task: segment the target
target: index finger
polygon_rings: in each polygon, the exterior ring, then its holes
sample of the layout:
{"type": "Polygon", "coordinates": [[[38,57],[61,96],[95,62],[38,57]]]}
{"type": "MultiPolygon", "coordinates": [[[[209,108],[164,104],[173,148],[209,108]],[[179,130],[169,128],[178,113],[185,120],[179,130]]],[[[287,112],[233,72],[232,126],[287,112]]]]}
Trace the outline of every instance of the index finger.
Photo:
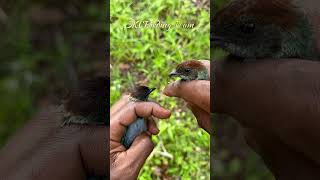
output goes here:
{"type": "Polygon", "coordinates": [[[110,140],[117,141],[115,142],[120,142],[121,139],[125,132],[126,127],[130,125],[133,122],[139,117],[147,118],[151,116],[161,119],[169,118],[171,114],[172,113],[168,110],[153,102],[131,102],[126,106],[122,108],[119,112],[115,114],[111,117],[110,126],[110,140]]]}
{"type": "Polygon", "coordinates": [[[183,98],[185,101],[190,102],[194,104],[202,109],[207,112],[210,113],[210,81],[198,80],[193,80],[195,81],[183,82],[177,81],[168,85],[164,90],[163,93],[168,96],[173,97],[171,96],[183,98]]]}

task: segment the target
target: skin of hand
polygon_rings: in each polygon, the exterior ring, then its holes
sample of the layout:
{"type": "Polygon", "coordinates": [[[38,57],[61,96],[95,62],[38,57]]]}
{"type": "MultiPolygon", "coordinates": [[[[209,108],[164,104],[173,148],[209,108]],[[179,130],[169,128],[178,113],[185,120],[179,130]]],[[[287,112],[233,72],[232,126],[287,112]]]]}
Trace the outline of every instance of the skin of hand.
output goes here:
{"type": "Polygon", "coordinates": [[[320,63],[297,59],[290,59],[272,60],[268,59],[257,62],[252,61],[248,62],[226,61],[212,61],[212,66],[214,69],[215,83],[211,89],[214,99],[213,113],[219,113],[228,114],[234,117],[246,130],[245,135],[248,143],[264,160],[277,179],[319,179],[320,175],[320,135],[319,131],[320,127],[320,78],[320,63]]]}
{"type": "Polygon", "coordinates": [[[11,138],[9,139],[7,144],[0,150],[0,169],[1,179],[14,180],[18,179],[33,180],[41,180],[46,179],[51,180],[62,179],[60,180],[80,179],[85,180],[87,171],[99,176],[109,176],[107,156],[107,151],[109,148],[109,144],[107,140],[107,134],[109,134],[109,127],[96,126],[81,127],[77,125],[67,126],[61,128],[61,116],[55,107],[47,108],[39,113],[36,118],[32,119],[11,138]]]}
{"type": "Polygon", "coordinates": [[[154,147],[153,143],[150,136],[155,135],[159,133],[159,129],[157,127],[153,117],[161,119],[165,119],[170,117],[171,113],[170,111],[165,109],[159,105],[153,102],[133,102],[129,100],[128,96],[124,96],[111,108],[110,115],[110,165],[111,179],[115,180],[119,179],[124,180],[129,180],[136,179],[145,161],[152,151],[154,147]],[[121,143],[121,139],[125,132],[126,127],[130,124],[135,121],[138,116],[144,118],[148,118],[148,131],[136,137],[129,149],[126,149],[121,143]]]}
{"type": "MultiPolygon", "coordinates": [[[[289,59],[285,60],[265,60],[260,63],[249,62],[243,63],[232,61],[224,62],[212,61],[211,66],[215,69],[214,74],[216,82],[212,87],[211,92],[213,95],[213,112],[224,112],[230,114],[245,127],[245,135],[247,142],[263,159],[276,178],[281,180],[302,179],[319,179],[320,175],[320,159],[319,152],[320,148],[319,137],[319,121],[320,117],[319,102],[320,92],[319,71],[320,63],[289,59]]],[[[312,20],[317,42],[317,49],[320,53],[320,17],[319,10],[316,10],[311,13],[312,20]]],[[[318,1],[311,0],[309,1],[300,1],[307,3],[308,12],[313,9],[320,7],[318,1]]]]}
{"type": "MultiPolygon", "coordinates": [[[[210,117],[210,81],[200,80],[192,80],[194,81],[184,82],[176,81],[170,84],[164,89],[163,93],[168,96],[171,97],[178,97],[184,99],[187,103],[187,105],[191,110],[197,119],[199,126],[205,130],[209,133],[213,132],[212,131],[210,117]]],[[[209,75],[210,73],[210,62],[206,60],[201,60],[202,63],[207,67],[208,71],[209,75]]]]}

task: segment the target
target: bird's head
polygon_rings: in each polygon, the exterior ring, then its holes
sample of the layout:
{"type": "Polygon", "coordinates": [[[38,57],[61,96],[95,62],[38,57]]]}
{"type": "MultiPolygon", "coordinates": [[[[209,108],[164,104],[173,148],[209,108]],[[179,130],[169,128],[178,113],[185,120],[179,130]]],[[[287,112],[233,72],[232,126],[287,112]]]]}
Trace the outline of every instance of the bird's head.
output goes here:
{"type": "Polygon", "coordinates": [[[177,66],[176,69],[169,74],[169,77],[180,77],[182,81],[183,80],[185,81],[196,80],[208,80],[208,73],[207,69],[202,62],[195,60],[190,60],[182,63],[177,66]]]}
{"type": "Polygon", "coordinates": [[[131,91],[130,96],[135,99],[141,101],[147,101],[149,96],[156,88],[150,88],[146,86],[138,85],[140,86],[137,86],[131,91]]]}
{"type": "Polygon", "coordinates": [[[69,90],[67,97],[65,98],[64,107],[66,112],[75,116],[89,117],[94,119],[99,122],[106,122],[107,117],[109,109],[108,107],[109,103],[109,78],[104,76],[95,77],[90,79],[81,80],[77,86],[69,90]]]}
{"type": "Polygon", "coordinates": [[[283,39],[287,36],[294,39],[296,35],[295,29],[299,26],[299,17],[301,15],[296,6],[291,1],[293,0],[235,0],[219,11],[216,14],[213,19],[213,30],[211,36],[211,40],[215,46],[217,46],[227,51],[232,55],[244,58],[258,58],[273,57],[285,48],[283,48],[285,40],[283,39]]]}

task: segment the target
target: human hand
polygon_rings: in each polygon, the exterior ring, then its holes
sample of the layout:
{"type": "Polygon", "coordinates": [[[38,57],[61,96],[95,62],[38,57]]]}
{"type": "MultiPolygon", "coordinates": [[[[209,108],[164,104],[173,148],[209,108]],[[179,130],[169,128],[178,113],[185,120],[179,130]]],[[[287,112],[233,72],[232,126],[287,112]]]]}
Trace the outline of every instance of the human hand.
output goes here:
{"type": "Polygon", "coordinates": [[[135,102],[129,101],[128,96],[124,96],[111,108],[110,119],[110,165],[111,179],[124,179],[122,180],[131,179],[136,179],[145,161],[152,151],[154,147],[153,143],[150,136],[158,134],[159,130],[154,122],[153,117],[163,119],[171,117],[170,111],[165,109],[159,105],[153,102],[135,102]],[[121,139],[125,132],[126,127],[130,125],[138,117],[148,118],[148,131],[140,135],[136,138],[128,150],[121,143],[121,139]]]}
{"type": "Polygon", "coordinates": [[[109,176],[109,165],[107,159],[107,150],[109,146],[107,134],[109,134],[109,129],[105,126],[86,126],[86,127],[75,125],[61,127],[61,119],[63,116],[56,107],[51,107],[43,110],[37,117],[30,121],[12,137],[0,152],[0,171],[1,179],[12,179],[41,180],[45,179],[50,180],[62,179],[60,180],[80,179],[86,180],[87,173],[96,176],[109,176]]]}
{"type": "MultiPolygon", "coordinates": [[[[178,97],[184,99],[187,103],[187,105],[191,110],[197,119],[199,126],[201,127],[209,133],[211,133],[212,132],[210,116],[210,81],[202,80],[192,80],[194,81],[183,82],[177,81],[170,84],[164,89],[163,93],[168,96],[173,97],[178,97]]],[[[208,74],[210,74],[210,62],[206,60],[202,60],[201,62],[205,65],[208,70],[208,74]]]]}
{"type": "Polygon", "coordinates": [[[211,63],[215,70],[215,83],[211,92],[214,97],[214,102],[213,112],[232,115],[246,130],[245,135],[248,143],[264,160],[276,177],[280,179],[316,179],[320,177],[319,171],[320,167],[320,144],[318,140],[320,137],[319,131],[320,127],[319,121],[320,117],[319,104],[320,74],[320,63],[298,59],[290,59],[274,60],[266,59],[268,60],[246,61],[242,62],[229,60],[230,61],[212,61],[211,63]]]}

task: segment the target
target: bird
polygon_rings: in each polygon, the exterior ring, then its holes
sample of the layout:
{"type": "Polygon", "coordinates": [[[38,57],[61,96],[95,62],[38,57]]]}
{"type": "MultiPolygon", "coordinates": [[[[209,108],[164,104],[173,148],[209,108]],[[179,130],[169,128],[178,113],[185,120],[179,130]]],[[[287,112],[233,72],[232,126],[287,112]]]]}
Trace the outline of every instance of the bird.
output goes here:
{"type": "MultiPolygon", "coordinates": [[[[200,61],[194,60],[187,60],[177,65],[177,66],[169,75],[170,78],[178,77],[180,78],[180,82],[188,82],[196,80],[205,80],[209,81],[209,74],[208,70],[204,64],[200,61]]],[[[211,117],[212,116],[215,114],[211,113],[211,117]]]]}
{"type": "MultiPolygon", "coordinates": [[[[142,133],[146,131],[147,131],[147,126],[146,121],[144,118],[140,117],[139,116],[136,120],[127,127],[124,135],[121,140],[121,144],[127,149],[131,146],[135,138],[142,133]]],[[[139,102],[148,101],[148,99],[149,95],[157,88],[150,88],[146,86],[140,85],[138,85],[131,91],[129,96],[129,100],[133,102],[139,102]]]]}
{"type": "Polygon", "coordinates": [[[310,60],[319,60],[319,55],[317,50],[314,31],[309,16],[301,5],[297,2],[301,2],[301,0],[234,0],[215,14],[213,18],[212,27],[210,38],[214,45],[223,49],[230,53],[231,56],[241,59],[252,59],[273,58],[277,59],[282,58],[298,58],[310,60]]]}
{"type": "Polygon", "coordinates": [[[75,124],[82,125],[100,125],[105,126],[108,124],[107,121],[109,114],[109,94],[108,96],[109,88],[109,78],[102,76],[98,76],[88,79],[80,80],[77,84],[77,86],[71,88],[68,93],[62,104],[59,108],[63,112],[63,116],[61,124],[62,127],[69,125],[75,124]]]}
{"type": "Polygon", "coordinates": [[[170,78],[176,77],[180,77],[182,81],[202,80],[208,80],[209,78],[208,70],[202,62],[195,60],[187,60],[177,65],[177,66],[174,71],[172,71],[169,75],[170,78]]]}
{"type": "MultiPolygon", "coordinates": [[[[68,94],[64,99],[62,105],[59,106],[59,110],[63,115],[61,122],[61,128],[72,125],[79,125],[86,126],[90,125],[97,126],[108,126],[109,112],[109,78],[105,76],[97,76],[91,78],[80,80],[76,83],[76,85],[70,88],[68,94]]],[[[86,180],[105,180],[110,179],[106,176],[87,175],[86,180]]]]}

